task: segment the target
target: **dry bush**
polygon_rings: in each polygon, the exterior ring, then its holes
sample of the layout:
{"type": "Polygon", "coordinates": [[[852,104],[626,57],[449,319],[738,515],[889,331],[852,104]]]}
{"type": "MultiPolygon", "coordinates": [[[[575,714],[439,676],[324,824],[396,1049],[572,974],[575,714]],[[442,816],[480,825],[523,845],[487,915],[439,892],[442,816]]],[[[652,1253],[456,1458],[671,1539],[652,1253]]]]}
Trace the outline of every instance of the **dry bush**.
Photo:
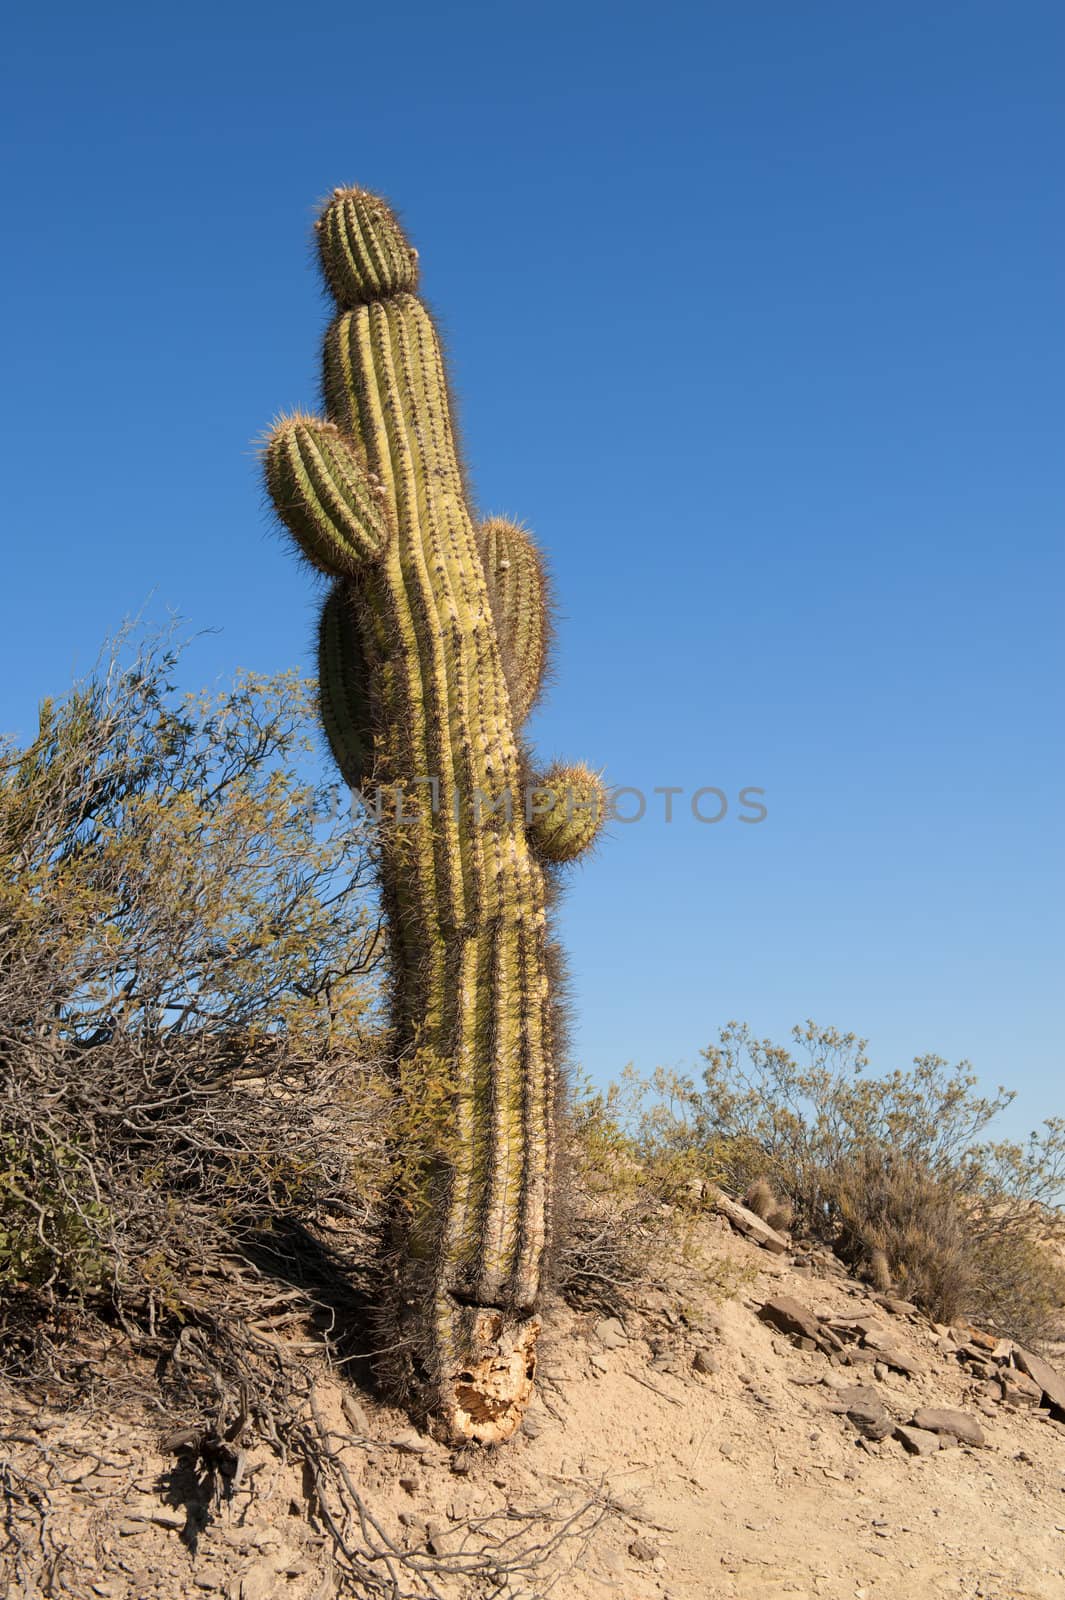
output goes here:
{"type": "Polygon", "coordinates": [[[267,1220],[290,1214],[343,1216],[369,1239],[384,1173],[388,1088],[383,1074],[364,1065],[374,1022],[381,938],[365,890],[367,847],[328,789],[317,789],[298,772],[311,744],[313,706],[307,683],[290,673],[269,680],[246,674],[220,695],[182,696],[174,685],[177,652],[164,638],[123,639],[66,698],[42,704],[38,734],[24,749],[7,740],[0,749],[0,1276],[7,1328],[25,1326],[26,1306],[79,1296],[130,1315],[180,1309],[203,1262],[267,1220]]]}
{"type": "Polygon", "coordinates": [[[654,1276],[682,1268],[702,1298],[718,1299],[735,1292],[746,1274],[707,1248],[698,1224],[706,1193],[706,1159],[683,1134],[681,1106],[662,1099],[676,1081],[663,1072],[646,1082],[628,1068],[619,1082],[600,1092],[581,1081],[571,1093],[565,1126],[566,1146],[557,1242],[553,1265],[554,1286],[575,1306],[620,1316],[631,1302],[635,1290],[654,1276]]]}
{"type": "Polygon", "coordinates": [[[833,1198],[838,1225],[834,1242],[841,1256],[869,1276],[886,1266],[893,1287],[927,1309],[940,1322],[951,1322],[972,1306],[974,1293],[973,1267],[967,1223],[954,1195],[913,1160],[897,1159],[876,1147],[856,1150],[838,1173],[833,1198]]]}
{"type": "Polygon", "coordinates": [[[707,1051],[703,1083],[661,1072],[651,1081],[657,1103],[643,1111],[637,1148],[650,1147],[740,1195],[775,1228],[794,1227],[833,1246],[878,1287],[896,1286],[942,1320],[963,1314],[1017,1338],[1050,1337],[1065,1299],[1065,1281],[1045,1242],[1064,1233],[1060,1200],[1065,1187],[1065,1118],[1050,1119],[1024,1144],[981,1138],[1014,1097],[1006,1090],[982,1097],[967,1062],[953,1067],[934,1055],[920,1057],[908,1070],[872,1077],[863,1039],[810,1023],[793,1031],[791,1050],[754,1037],[747,1027],[731,1022],[707,1051]]]}

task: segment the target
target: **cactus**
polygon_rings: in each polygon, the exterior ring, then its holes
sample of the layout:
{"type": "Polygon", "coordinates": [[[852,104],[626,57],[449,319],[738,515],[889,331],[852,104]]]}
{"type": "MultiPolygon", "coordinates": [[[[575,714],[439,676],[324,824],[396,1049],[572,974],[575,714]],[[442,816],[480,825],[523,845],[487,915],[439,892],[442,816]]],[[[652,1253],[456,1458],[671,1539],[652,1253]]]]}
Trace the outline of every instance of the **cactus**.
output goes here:
{"type": "Polygon", "coordinates": [[[391,1030],[403,1140],[402,1171],[384,1299],[387,1376],[405,1400],[455,1441],[499,1442],[514,1433],[531,1393],[540,1323],[536,1310],[550,1226],[560,1034],[547,906],[555,866],[588,849],[603,813],[601,780],[583,767],[555,767],[538,785],[529,777],[520,729],[543,681],[550,619],[542,560],[527,531],[497,518],[475,527],[460,469],[443,361],[433,321],[417,296],[417,257],[385,201],[354,188],[334,191],[316,227],[322,268],[338,309],[324,344],[325,420],[298,413],[276,422],[264,446],[265,483],[280,517],[312,564],[335,579],[324,606],[319,637],[322,720],[336,761],[347,783],[398,798],[381,812],[378,858],[393,970],[391,1030]]]}

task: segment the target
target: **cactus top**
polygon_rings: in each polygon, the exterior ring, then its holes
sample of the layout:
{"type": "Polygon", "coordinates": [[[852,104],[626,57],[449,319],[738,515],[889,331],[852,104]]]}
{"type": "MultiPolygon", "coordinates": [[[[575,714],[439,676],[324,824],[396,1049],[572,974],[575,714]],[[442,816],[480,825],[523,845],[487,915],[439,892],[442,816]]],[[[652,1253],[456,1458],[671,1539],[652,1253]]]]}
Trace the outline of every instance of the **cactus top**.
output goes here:
{"type": "Polygon", "coordinates": [[[393,212],[383,199],[359,188],[335,189],[316,226],[320,257],[325,278],[340,310],[349,310],[361,304],[416,290],[418,281],[417,252],[410,246],[393,212]]]}

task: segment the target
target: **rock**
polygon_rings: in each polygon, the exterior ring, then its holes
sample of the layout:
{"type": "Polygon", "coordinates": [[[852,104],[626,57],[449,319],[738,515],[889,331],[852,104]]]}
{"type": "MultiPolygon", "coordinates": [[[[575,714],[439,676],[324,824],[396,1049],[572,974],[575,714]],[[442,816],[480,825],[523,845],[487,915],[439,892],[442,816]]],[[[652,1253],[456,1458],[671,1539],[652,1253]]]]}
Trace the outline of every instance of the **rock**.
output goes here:
{"type": "Polygon", "coordinates": [[[821,1326],[820,1321],[812,1311],[790,1296],[781,1296],[766,1301],[758,1310],[757,1314],[761,1320],[783,1332],[798,1338],[809,1338],[820,1344],[821,1326]]]}
{"type": "Polygon", "coordinates": [[[888,1295],[876,1295],[874,1299],[876,1304],[894,1315],[906,1317],[915,1317],[919,1316],[918,1308],[912,1302],[888,1295]]]}
{"type": "Polygon", "coordinates": [[[357,1435],[366,1437],[370,1436],[370,1425],[364,1409],[354,1397],[346,1392],[341,1395],[341,1407],[348,1422],[353,1432],[357,1435]]]}
{"type": "Polygon", "coordinates": [[[717,1371],[717,1363],[708,1351],[704,1349],[697,1349],[694,1354],[692,1360],[692,1368],[697,1374],[710,1375],[717,1371]]]}
{"type": "Polygon", "coordinates": [[[296,1548],[290,1545],[284,1545],[270,1557],[275,1572],[291,1577],[302,1575],[308,1571],[310,1564],[299,1552],[296,1548]]]}
{"type": "Polygon", "coordinates": [[[186,1513],[164,1508],[153,1510],[150,1518],[151,1522],[156,1525],[174,1531],[181,1531],[185,1529],[188,1519],[186,1513]]]}
{"type": "Polygon", "coordinates": [[[969,1328],[969,1344],[986,1351],[994,1351],[999,1341],[997,1336],[975,1329],[969,1328]]]}
{"type": "Polygon", "coordinates": [[[920,1364],[906,1352],[896,1346],[889,1346],[877,1350],[876,1355],[879,1360],[894,1370],[900,1372],[909,1377],[919,1376],[922,1371],[920,1364]]]}
{"type": "Polygon", "coordinates": [[[1014,1405],[1031,1407],[1040,1405],[1043,1394],[1041,1386],[1031,1377],[1020,1368],[1006,1368],[1000,1372],[999,1381],[1002,1386],[1002,1396],[1005,1401],[1014,1405]]]}
{"type": "Polygon", "coordinates": [[[635,1559],[648,1564],[653,1564],[659,1557],[659,1550],[652,1542],[642,1537],[637,1537],[631,1541],[628,1547],[629,1554],[635,1559]]]}
{"type": "Polygon", "coordinates": [[[912,1421],[914,1427],[941,1435],[946,1435],[970,1445],[981,1446],[985,1444],[985,1434],[976,1419],[965,1413],[945,1408],[921,1407],[914,1414],[912,1421]]]}
{"type": "Polygon", "coordinates": [[[595,1326],[595,1332],[600,1341],[606,1349],[617,1349],[625,1347],[629,1342],[623,1325],[617,1317],[610,1317],[598,1321],[595,1326]]]}
{"type": "Polygon", "coordinates": [[[1065,1379],[1042,1358],[1018,1346],[1014,1349],[1014,1358],[1021,1370],[1029,1376],[1040,1388],[1045,1398],[1045,1402],[1055,1416],[1065,1420],[1065,1379]]]}
{"type": "Polygon", "coordinates": [[[927,1456],[935,1453],[941,1448],[941,1439],[939,1434],[910,1425],[901,1425],[895,1428],[895,1436],[909,1453],[920,1456],[927,1456]]]}
{"type": "Polygon", "coordinates": [[[889,1351],[897,1348],[897,1336],[894,1330],[889,1329],[871,1319],[866,1319],[862,1332],[862,1341],[865,1347],[878,1351],[889,1351]]]}
{"type": "Polygon", "coordinates": [[[240,1600],[272,1600],[277,1590],[277,1575],[271,1564],[263,1561],[254,1564],[241,1576],[239,1592],[240,1600]]]}
{"type": "Polygon", "coordinates": [[[893,1431],[894,1423],[883,1404],[876,1402],[851,1406],[847,1412],[848,1419],[866,1440],[878,1441],[888,1437],[893,1431]]]}
{"type": "Polygon", "coordinates": [[[429,1448],[430,1441],[416,1430],[412,1428],[396,1436],[390,1441],[392,1448],[404,1453],[419,1455],[426,1453],[429,1448]]]}
{"type": "Polygon", "coordinates": [[[716,1207],[737,1230],[762,1247],[778,1254],[785,1254],[789,1248],[789,1241],[765,1222],[753,1212],[722,1194],[717,1194],[716,1207]]]}
{"type": "Polygon", "coordinates": [[[878,1441],[887,1437],[892,1433],[894,1424],[883,1402],[875,1389],[864,1385],[852,1385],[839,1390],[829,1403],[828,1410],[835,1413],[844,1413],[865,1439],[878,1441]]]}

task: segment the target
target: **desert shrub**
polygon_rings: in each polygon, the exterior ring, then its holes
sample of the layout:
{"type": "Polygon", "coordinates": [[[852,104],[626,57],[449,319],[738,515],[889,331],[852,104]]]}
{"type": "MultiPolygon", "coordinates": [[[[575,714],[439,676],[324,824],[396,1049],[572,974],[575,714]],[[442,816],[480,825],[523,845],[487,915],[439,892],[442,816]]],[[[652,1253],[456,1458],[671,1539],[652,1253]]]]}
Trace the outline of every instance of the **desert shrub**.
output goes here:
{"type": "Polygon", "coordinates": [[[792,1211],[794,1226],[830,1245],[881,1288],[891,1283],[944,1321],[964,1314],[1017,1337],[1046,1336],[1065,1301],[1065,1281],[1045,1243],[1062,1232],[1061,1196],[1065,1187],[1065,1118],[1049,1119],[1025,1144],[982,1137],[1015,1096],[1004,1088],[986,1097],[967,1062],[952,1066],[934,1054],[918,1058],[908,1070],[872,1076],[863,1039],[811,1023],[793,1030],[790,1049],[757,1038],[743,1025],[731,1022],[707,1051],[702,1084],[674,1075],[656,1077],[657,1104],[643,1115],[643,1131],[676,1158],[697,1156],[703,1174],[736,1194],[752,1193],[768,1219],[775,1203],[778,1226],[792,1211]]]}
{"type": "Polygon", "coordinates": [[[841,1165],[832,1190],[832,1207],[838,1223],[833,1241],[840,1255],[864,1275],[890,1286],[927,1308],[940,1321],[951,1322],[973,1306],[975,1288],[973,1251],[964,1213],[948,1185],[934,1177],[914,1158],[900,1157],[877,1146],[857,1147],[841,1165]]]}
{"type": "Polygon", "coordinates": [[[108,1295],[116,1302],[174,1298],[214,1248],[281,1212],[334,1210],[368,1226],[382,1175],[387,1089],[382,1076],[364,1065],[374,1027],[380,947],[372,904],[364,894],[368,850],[332,792],[301,774],[312,748],[313,705],[308,684],[296,675],[243,675],[218,694],[186,696],[175,687],[177,652],[166,639],[124,637],[66,697],[42,704],[37,734],[27,745],[0,744],[0,1288],[8,1302],[22,1291],[108,1295]]]}
{"type": "Polygon", "coordinates": [[[698,1285],[702,1297],[721,1298],[736,1291],[746,1274],[709,1249],[695,1223],[706,1205],[707,1152],[695,1145],[685,1114],[687,1091],[681,1080],[662,1070],[645,1080],[628,1067],[619,1081],[600,1091],[581,1078],[571,1088],[564,1125],[565,1143],[554,1282],[567,1300],[578,1307],[620,1314],[639,1285],[659,1274],[683,1267],[687,1277],[698,1285]]]}

